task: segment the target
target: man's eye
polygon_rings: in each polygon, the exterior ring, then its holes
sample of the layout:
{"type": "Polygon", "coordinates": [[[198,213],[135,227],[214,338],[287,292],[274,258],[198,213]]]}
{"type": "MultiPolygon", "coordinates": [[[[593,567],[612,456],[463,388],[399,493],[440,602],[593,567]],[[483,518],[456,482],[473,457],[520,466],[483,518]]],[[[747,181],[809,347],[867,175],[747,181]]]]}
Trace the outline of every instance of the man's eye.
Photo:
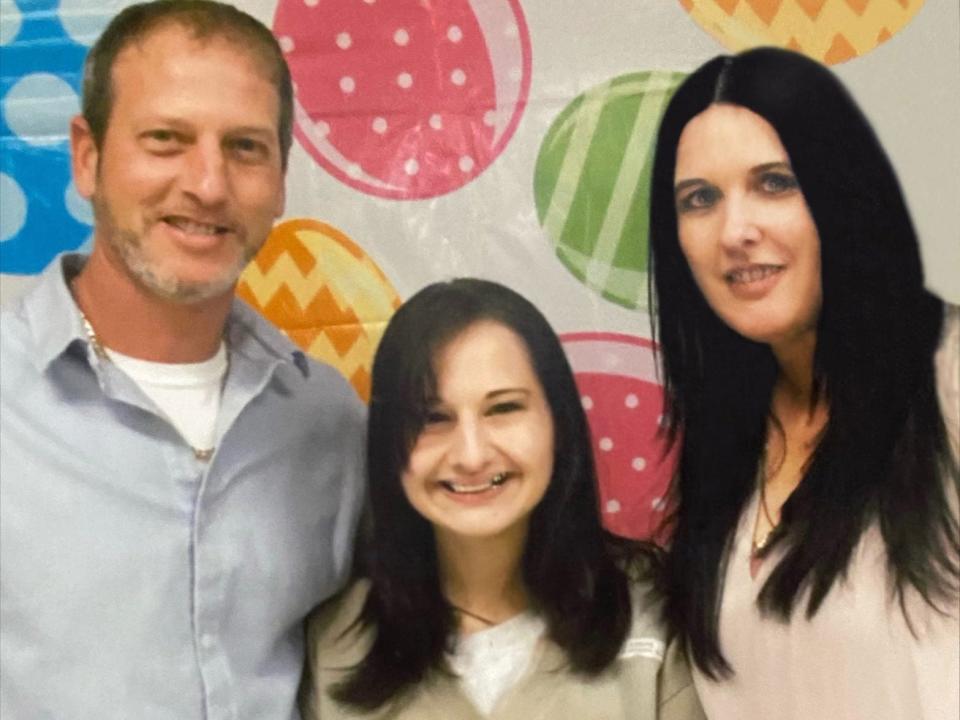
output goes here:
{"type": "Polygon", "coordinates": [[[264,158],[268,155],[268,150],[265,144],[252,138],[245,138],[241,137],[231,141],[230,146],[237,156],[245,160],[258,160],[264,158]]]}
{"type": "Polygon", "coordinates": [[[760,178],[760,186],[763,191],[772,194],[778,194],[791,191],[799,187],[797,180],[793,175],[781,172],[766,172],[760,178]]]}
{"type": "Polygon", "coordinates": [[[677,202],[677,210],[680,212],[691,211],[708,208],[717,202],[720,196],[719,191],[711,187],[705,186],[693,190],[681,196],[677,202]]]}
{"type": "Polygon", "coordinates": [[[149,146],[156,148],[167,148],[175,144],[179,139],[176,133],[170,130],[164,129],[154,129],[148,131],[144,134],[144,138],[149,146]]]}

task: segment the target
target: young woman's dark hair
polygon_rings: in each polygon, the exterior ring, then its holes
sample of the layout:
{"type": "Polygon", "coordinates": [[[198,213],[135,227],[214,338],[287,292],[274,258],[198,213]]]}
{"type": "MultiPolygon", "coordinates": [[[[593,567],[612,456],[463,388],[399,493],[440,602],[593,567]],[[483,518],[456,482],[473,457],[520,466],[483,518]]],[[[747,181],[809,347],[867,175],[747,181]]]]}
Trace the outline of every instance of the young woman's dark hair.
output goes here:
{"type": "Polygon", "coordinates": [[[443,346],[476,322],[491,321],[507,326],[523,341],[550,408],[555,428],[553,474],[545,495],[532,514],[522,561],[523,578],[534,609],[545,619],[548,636],[566,652],[572,671],[589,675],[599,673],[614,661],[628,632],[631,615],[628,571],[632,545],[602,530],[589,431],[574,378],[560,342],[541,313],[519,294],[498,284],[476,279],[460,279],[428,286],[406,301],[393,317],[379,345],[373,367],[368,443],[369,513],[361,559],[372,585],[359,622],[375,629],[375,639],[366,657],[332,693],[334,699],[361,710],[374,710],[425,679],[432,672],[446,672],[444,656],[451,647],[457,626],[453,608],[442,593],[433,528],[407,501],[400,479],[436,394],[435,358],[443,346]]]}
{"type": "Polygon", "coordinates": [[[743,338],[728,327],[706,303],[679,245],[674,178],[678,141],[688,122],[716,102],[745,107],[766,120],[780,135],[820,237],[822,304],[816,329],[813,402],[826,399],[830,415],[798,486],[784,505],[773,541],[788,548],[759,593],[760,609],[787,619],[807,591],[806,617],[814,616],[832,586],[841,581],[867,525],[877,521],[886,547],[888,566],[904,613],[904,592],[912,586],[934,609],[956,612],[942,602],[958,590],[960,543],[956,518],[951,513],[945,488],[958,488],[958,466],[951,454],[935,386],[934,361],[944,314],[942,302],[924,289],[918,243],[895,173],[867,120],[832,72],[800,54],[764,47],[709,62],[686,79],[668,105],[657,136],[651,200],[652,297],[665,377],[671,438],[682,446],[675,485],[675,533],[667,561],[667,614],[670,625],[688,641],[696,666],[713,679],[732,672],[719,644],[718,621],[727,553],[740,516],[755,490],[778,367],[770,348],[743,338]]]}

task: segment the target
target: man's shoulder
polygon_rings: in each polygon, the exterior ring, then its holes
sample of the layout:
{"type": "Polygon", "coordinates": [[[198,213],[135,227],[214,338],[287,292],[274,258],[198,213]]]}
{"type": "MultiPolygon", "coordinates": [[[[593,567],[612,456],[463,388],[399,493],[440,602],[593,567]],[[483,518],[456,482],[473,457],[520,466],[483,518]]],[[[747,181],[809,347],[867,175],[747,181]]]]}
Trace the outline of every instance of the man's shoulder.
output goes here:
{"type": "Polygon", "coordinates": [[[13,366],[23,363],[33,364],[32,360],[39,362],[39,340],[30,320],[31,314],[28,310],[32,295],[37,292],[37,288],[33,288],[24,294],[14,299],[0,308],[0,354],[5,371],[0,376],[6,385],[7,379],[13,378],[13,366]]]}
{"type": "Polygon", "coordinates": [[[6,351],[18,347],[30,352],[53,352],[62,350],[73,330],[70,312],[72,300],[64,280],[64,272],[69,269],[74,272],[86,261],[83,255],[67,253],[58,256],[35,278],[35,282],[21,294],[0,308],[0,339],[6,351]]]}

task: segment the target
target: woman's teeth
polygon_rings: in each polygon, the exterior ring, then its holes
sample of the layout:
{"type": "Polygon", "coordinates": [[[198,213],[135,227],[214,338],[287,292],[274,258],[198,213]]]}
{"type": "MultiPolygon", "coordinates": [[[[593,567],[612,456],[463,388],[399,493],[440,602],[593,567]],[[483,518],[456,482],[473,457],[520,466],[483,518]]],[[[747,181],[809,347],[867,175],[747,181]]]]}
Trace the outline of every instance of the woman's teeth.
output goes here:
{"type": "Polygon", "coordinates": [[[463,484],[452,481],[441,481],[441,485],[451,492],[465,494],[475,494],[484,492],[492,488],[502,486],[509,477],[507,473],[501,472],[492,476],[488,482],[480,484],[463,484]]]}
{"type": "Polygon", "coordinates": [[[725,274],[725,279],[732,284],[741,284],[759,281],[783,270],[783,265],[757,265],[746,268],[742,268],[730,271],[725,274]]]}

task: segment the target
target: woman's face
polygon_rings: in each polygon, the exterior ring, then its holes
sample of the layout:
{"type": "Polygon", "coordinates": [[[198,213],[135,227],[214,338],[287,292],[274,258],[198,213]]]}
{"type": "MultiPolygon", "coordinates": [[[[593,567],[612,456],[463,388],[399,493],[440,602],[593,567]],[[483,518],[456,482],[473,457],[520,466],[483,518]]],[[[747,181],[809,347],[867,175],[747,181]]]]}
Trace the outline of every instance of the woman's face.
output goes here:
{"type": "Polygon", "coordinates": [[[491,321],[475,322],[440,349],[434,360],[437,383],[437,397],[428,410],[427,422],[416,441],[402,477],[403,490],[413,507],[433,525],[440,539],[446,536],[481,538],[515,533],[524,538],[529,516],[546,492],[553,471],[554,431],[552,415],[543,390],[532,367],[525,344],[518,335],[504,325],[491,321]]]}
{"type": "Polygon", "coordinates": [[[678,144],[675,174],[675,201],[680,245],[695,280],[709,305],[728,326],[746,338],[788,350],[798,342],[813,339],[821,302],[820,244],[817,230],[777,132],[765,119],[741,106],[715,103],[691,120],[683,130],[678,144]]]}

